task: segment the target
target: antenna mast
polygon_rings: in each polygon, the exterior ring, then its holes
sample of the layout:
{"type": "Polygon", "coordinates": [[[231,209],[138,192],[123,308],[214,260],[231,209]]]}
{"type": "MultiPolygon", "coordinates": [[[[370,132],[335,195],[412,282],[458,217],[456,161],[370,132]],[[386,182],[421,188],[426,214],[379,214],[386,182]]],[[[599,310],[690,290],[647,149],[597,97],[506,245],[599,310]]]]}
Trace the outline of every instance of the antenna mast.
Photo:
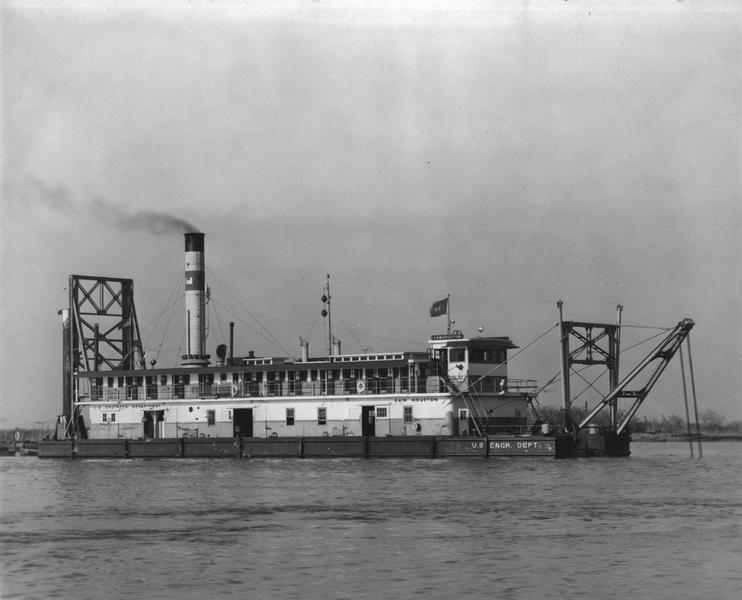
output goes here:
{"type": "Polygon", "coordinates": [[[452,324],[456,322],[451,319],[450,298],[450,294],[448,294],[446,300],[447,325],[447,334],[451,336],[452,330],[452,324]]]}
{"type": "Polygon", "coordinates": [[[324,307],[320,314],[328,319],[328,356],[332,355],[333,339],[331,321],[331,305],[330,282],[330,275],[327,273],[325,290],[321,299],[323,303],[324,307]]]}

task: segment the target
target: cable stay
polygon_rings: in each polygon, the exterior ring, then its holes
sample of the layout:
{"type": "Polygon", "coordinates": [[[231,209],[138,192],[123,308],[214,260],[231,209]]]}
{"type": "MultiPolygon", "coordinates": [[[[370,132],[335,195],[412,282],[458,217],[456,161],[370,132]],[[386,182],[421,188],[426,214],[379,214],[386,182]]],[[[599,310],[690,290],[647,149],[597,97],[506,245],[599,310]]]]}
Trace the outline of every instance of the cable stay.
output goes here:
{"type": "MultiPolygon", "coordinates": [[[[262,330],[262,332],[255,329],[240,319],[240,321],[267,341],[288,355],[290,354],[281,344],[278,340],[260,321],[256,316],[224,283],[211,269],[207,269],[209,275],[213,276],[216,280],[235,300],[238,304],[258,325],[262,330]]],[[[238,318],[223,305],[221,306],[236,318],[238,318]]]]}

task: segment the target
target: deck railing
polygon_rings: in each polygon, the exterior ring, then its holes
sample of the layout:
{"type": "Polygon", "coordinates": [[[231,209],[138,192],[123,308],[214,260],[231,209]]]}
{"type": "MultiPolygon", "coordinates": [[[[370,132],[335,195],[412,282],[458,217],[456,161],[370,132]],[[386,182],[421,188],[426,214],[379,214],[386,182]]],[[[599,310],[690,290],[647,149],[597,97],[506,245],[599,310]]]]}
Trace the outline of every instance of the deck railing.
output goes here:
{"type": "Polygon", "coordinates": [[[321,381],[282,381],[246,382],[233,383],[229,382],[219,382],[211,384],[135,385],[110,388],[91,385],[89,399],[93,401],[118,402],[125,401],[148,401],[182,399],[248,397],[267,398],[277,396],[359,395],[399,394],[406,393],[438,393],[446,391],[437,377],[420,378],[417,382],[406,379],[382,378],[352,379],[321,381]]]}

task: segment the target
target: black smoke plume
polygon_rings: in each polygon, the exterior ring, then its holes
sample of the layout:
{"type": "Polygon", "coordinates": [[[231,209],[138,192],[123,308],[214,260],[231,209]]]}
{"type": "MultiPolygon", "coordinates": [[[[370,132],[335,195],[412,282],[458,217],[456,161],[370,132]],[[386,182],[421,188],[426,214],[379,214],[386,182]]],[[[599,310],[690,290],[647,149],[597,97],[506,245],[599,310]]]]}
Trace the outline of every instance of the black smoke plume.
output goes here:
{"type": "Polygon", "coordinates": [[[198,228],[186,220],[168,213],[148,209],[134,212],[127,211],[124,207],[105,198],[100,197],[93,200],[91,211],[96,218],[113,226],[128,231],[144,231],[156,235],[170,233],[195,233],[199,232],[198,228]]]}
{"type": "Polygon", "coordinates": [[[199,229],[187,220],[166,212],[149,209],[134,211],[127,210],[125,206],[104,197],[99,197],[87,202],[75,202],[68,191],[63,185],[49,185],[37,179],[32,179],[18,196],[19,201],[25,205],[29,204],[67,215],[72,215],[78,218],[91,217],[98,222],[126,231],[141,231],[156,235],[171,233],[198,233],[199,229]]]}

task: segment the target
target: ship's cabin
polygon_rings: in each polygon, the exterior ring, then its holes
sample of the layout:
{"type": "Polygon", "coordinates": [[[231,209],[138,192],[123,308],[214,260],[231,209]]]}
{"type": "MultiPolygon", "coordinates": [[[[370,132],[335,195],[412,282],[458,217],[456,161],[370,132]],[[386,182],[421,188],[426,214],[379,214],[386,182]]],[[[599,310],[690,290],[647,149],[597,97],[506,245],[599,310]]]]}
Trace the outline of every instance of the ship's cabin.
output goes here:
{"type": "Polygon", "coordinates": [[[489,394],[496,393],[503,394],[512,390],[520,390],[531,387],[526,381],[509,381],[507,372],[508,350],[518,348],[509,337],[488,337],[466,338],[459,330],[448,334],[433,335],[429,342],[432,355],[439,363],[443,372],[457,389],[489,394]]]}
{"type": "Polygon", "coordinates": [[[458,331],[453,333],[431,336],[428,352],[408,352],[340,354],[319,358],[305,356],[298,360],[282,357],[257,357],[252,355],[227,359],[214,366],[161,368],[143,370],[83,372],[79,374],[89,385],[79,391],[91,401],[134,401],[206,398],[307,396],[429,393],[444,393],[451,390],[472,391],[482,394],[499,394],[533,388],[532,381],[508,380],[507,365],[507,351],[518,347],[507,337],[488,337],[466,338],[458,331]]]}

